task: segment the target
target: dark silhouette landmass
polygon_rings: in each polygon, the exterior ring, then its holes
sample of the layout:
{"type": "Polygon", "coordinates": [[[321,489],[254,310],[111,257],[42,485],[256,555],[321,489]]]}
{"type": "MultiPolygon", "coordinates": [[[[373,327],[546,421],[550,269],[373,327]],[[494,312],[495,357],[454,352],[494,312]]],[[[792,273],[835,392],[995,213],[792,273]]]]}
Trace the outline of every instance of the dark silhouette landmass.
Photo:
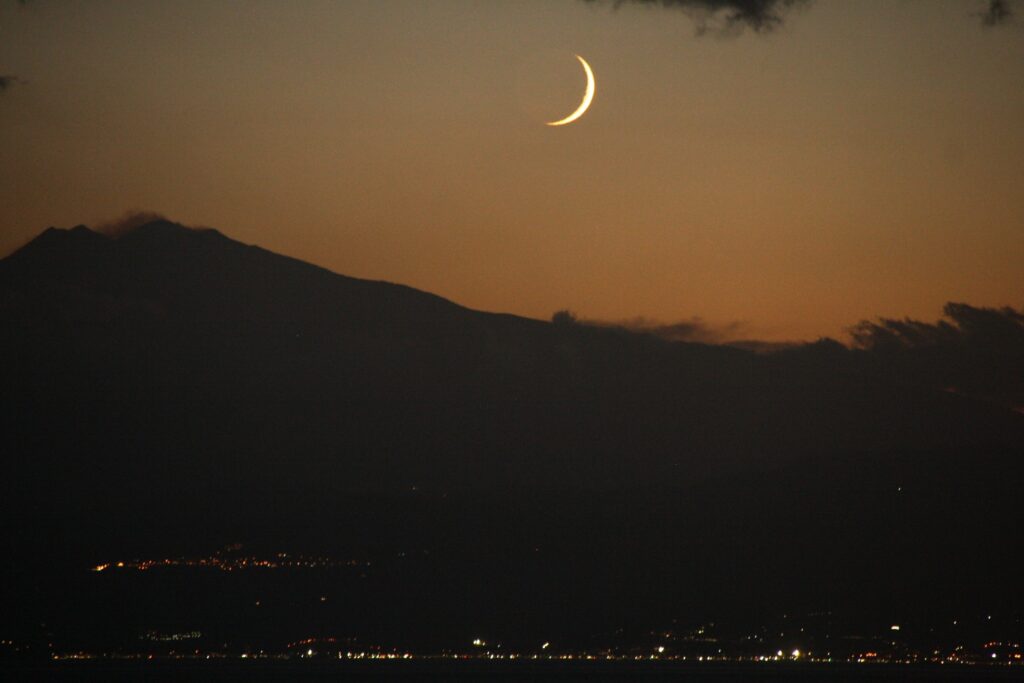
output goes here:
{"type": "MultiPolygon", "coordinates": [[[[862,324],[855,349],[827,340],[767,354],[579,323],[567,315],[550,322],[475,311],[410,287],[350,278],[203,230],[158,220],[113,237],[81,227],[48,230],[0,263],[0,426],[3,436],[2,534],[10,556],[0,609],[6,633],[45,628],[68,647],[205,623],[255,640],[342,635],[443,645],[487,631],[508,639],[590,638],[675,619],[752,619],[784,612],[834,610],[878,623],[1022,609],[1019,569],[1024,426],[1019,318],[1003,310],[1008,331],[976,354],[965,335],[929,327],[933,342],[908,343],[908,333],[889,321],[862,324]],[[224,596],[223,585],[181,580],[147,594],[137,582],[101,584],[86,568],[114,557],[194,556],[239,539],[259,547],[376,560],[363,576],[274,584],[274,618],[224,596]],[[312,607],[296,596],[305,591],[332,591],[331,599],[312,607]]],[[[985,309],[951,308],[958,325],[985,315],[985,309]]]]}

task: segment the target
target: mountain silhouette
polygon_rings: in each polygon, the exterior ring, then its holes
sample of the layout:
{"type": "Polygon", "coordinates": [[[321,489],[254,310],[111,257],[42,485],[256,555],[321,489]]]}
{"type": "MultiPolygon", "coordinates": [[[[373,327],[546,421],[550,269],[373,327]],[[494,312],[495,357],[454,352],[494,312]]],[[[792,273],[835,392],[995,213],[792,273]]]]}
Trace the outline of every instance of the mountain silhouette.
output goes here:
{"type": "MultiPolygon", "coordinates": [[[[67,559],[220,542],[241,536],[386,552],[412,544],[436,551],[431,576],[463,577],[439,587],[437,601],[451,600],[452,623],[548,620],[570,630],[679,613],[821,604],[920,610],[1020,600],[1010,558],[1019,548],[1024,416],[879,369],[837,345],[817,344],[767,356],[722,346],[667,341],[628,331],[475,311],[407,286],[351,278],[204,230],[156,220],[114,238],[83,227],[47,230],[0,262],[0,349],[6,367],[2,381],[5,537],[13,551],[47,565],[67,559]],[[543,572],[532,564],[534,547],[549,550],[543,572]]],[[[403,613],[426,632],[436,601],[395,589],[417,579],[406,576],[368,592],[382,615],[403,613]]],[[[11,613],[24,616],[33,609],[21,598],[6,597],[11,613]]],[[[45,575],[34,571],[11,578],[32,586],[45,575]]]]}

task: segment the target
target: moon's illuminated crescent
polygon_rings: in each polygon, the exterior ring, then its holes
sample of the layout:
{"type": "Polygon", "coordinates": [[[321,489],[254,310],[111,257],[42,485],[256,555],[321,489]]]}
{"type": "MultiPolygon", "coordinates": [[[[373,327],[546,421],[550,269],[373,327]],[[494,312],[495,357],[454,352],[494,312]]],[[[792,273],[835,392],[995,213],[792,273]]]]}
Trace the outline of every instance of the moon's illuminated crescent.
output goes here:
{"type": "Polygon", "coordinates": [[[583,100],[577,109],[565,118],[555,121],[545,123],[549,126],[561,126],[572,123],[577,120],[587,111],[591,104],[595,93],[595,81],[593,72],[590,66],[585,59],[578,55],[576,55],[584,70],[587,80],[587,84],[583,100]]]}

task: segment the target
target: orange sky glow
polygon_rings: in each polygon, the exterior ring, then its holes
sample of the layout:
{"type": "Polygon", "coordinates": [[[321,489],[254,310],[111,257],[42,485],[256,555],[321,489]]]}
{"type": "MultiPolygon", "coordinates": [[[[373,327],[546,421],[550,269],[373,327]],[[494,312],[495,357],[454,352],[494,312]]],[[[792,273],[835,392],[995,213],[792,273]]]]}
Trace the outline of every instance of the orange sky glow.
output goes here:
{"type": "Polygon", "coordinates": [[[680,11],[564,0],[516,1],[164,2],[0,3],[0,73],[19,77],[0,92],[0,254],[7,254],[49,225],[99,224],[132,209],[156,211],[182,223],[214,226],[227,235],[349,275],[405,283],[474,308],[545,318],[566,307],[586,318],[613,321],[640,317],[668,322],[696,316],[734,330],[734,336],[775,340],[842,337],[845,327],[874,316],[937,318],[950,299],[982,306],[1024,305],[1024,24],[984,28],[964,1],[820,0],[790,10],[774,32],[697,35],[692,17],[680,11]],[[596,76],[597,96],[581,120],[558,128],[543,125],[575,110],[585,85],[575,53],[587,58],[596,76]]]}

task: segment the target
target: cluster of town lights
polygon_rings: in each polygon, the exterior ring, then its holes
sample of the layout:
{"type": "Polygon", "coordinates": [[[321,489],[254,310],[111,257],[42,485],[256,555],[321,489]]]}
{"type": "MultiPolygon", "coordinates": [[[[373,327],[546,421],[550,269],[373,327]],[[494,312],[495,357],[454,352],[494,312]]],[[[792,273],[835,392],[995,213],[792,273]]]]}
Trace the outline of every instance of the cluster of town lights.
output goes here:
{"type": "Polygon", "coordinates": [[[370,561],[350,560],[337,560],[325,557],[292,556],[286,553],[279,553],[271,558],[261,558],[253,556],[238,557],[216,554],[212,556],[199,558],[172,558],[120,561],[96,565],[90,568],[94,572],[102,572],[114,569],[126,569],[140,571],[145,571],[156,568],[180,567],[209,568],[227,572],[249,569],[293,569],[330,568],[370,566],[370,561]]]}

